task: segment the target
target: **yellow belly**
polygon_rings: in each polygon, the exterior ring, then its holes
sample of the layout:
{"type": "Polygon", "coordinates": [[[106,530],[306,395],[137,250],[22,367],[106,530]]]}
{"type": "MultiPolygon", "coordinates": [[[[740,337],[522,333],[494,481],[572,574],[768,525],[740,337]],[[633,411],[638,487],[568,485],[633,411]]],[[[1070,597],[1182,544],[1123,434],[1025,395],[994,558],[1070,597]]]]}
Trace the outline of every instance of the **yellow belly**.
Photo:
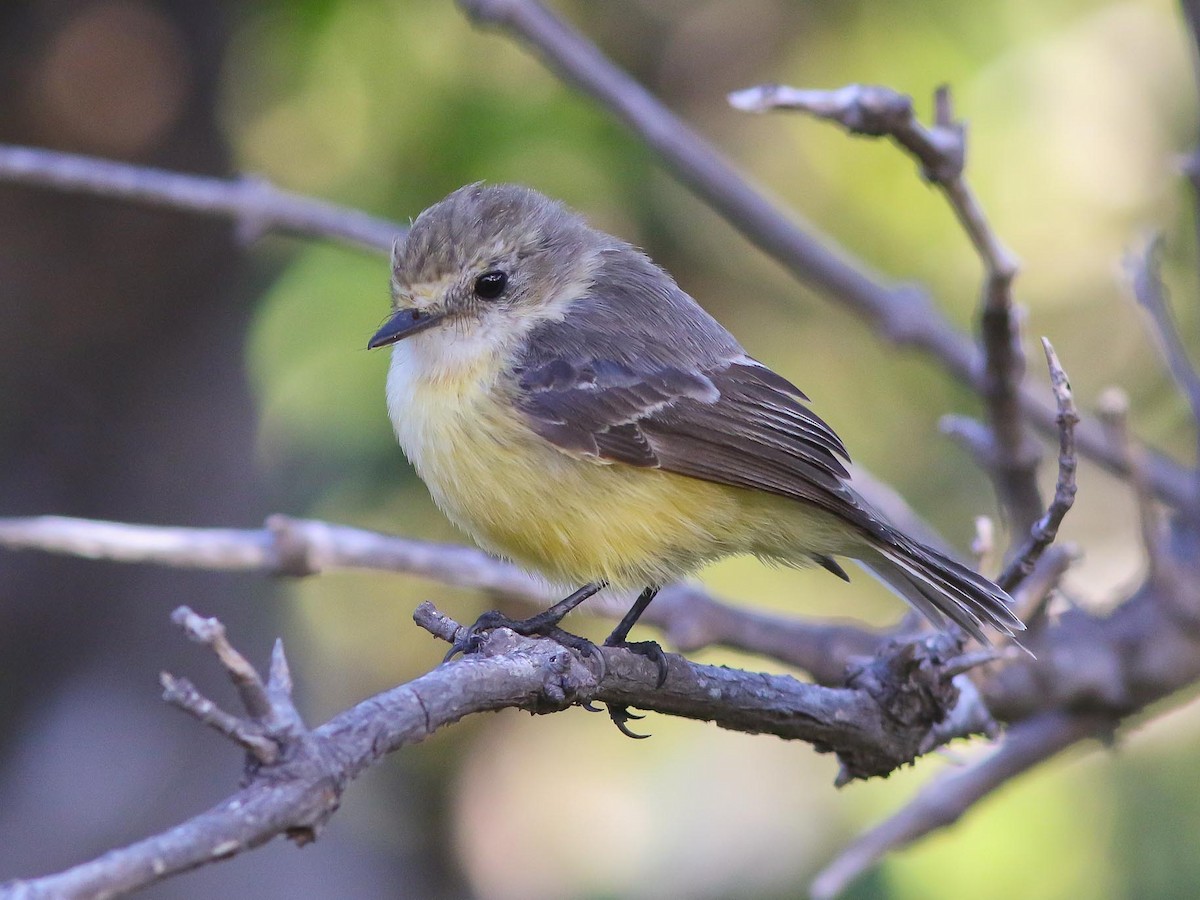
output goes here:
{"type": "Polygon", "coordinates": [[[846,542],[835,522],[815,508],[772,495],[723,486],[658,470],[597,463],[562,452],[531,431],[508,404],[498,402],[490,391],[467,380],[433,382],[417,379],[395,363],[389,378],[389,406],[400,442],[440,509],[484,548],[537,571],[555,582],[572,585],[602,580],[627,589],[667,583],[713,559],[741,552],[792,564],[808,564],[810,553],[838,553],[846,542]]]}

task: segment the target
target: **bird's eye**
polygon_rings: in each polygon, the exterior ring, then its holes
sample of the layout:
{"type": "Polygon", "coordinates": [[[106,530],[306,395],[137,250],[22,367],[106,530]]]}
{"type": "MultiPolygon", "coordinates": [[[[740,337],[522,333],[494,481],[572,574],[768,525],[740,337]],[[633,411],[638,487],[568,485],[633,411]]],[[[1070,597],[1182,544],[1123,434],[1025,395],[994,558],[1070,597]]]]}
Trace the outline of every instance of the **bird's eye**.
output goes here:
{"type": "Polygon", "coordinates": [[[474,293],[479,297],[486,300],[494,300],[502,294],[508,282],[508,275],[501,271],[496,270],[483,273],[474,282],[474,293]]]}

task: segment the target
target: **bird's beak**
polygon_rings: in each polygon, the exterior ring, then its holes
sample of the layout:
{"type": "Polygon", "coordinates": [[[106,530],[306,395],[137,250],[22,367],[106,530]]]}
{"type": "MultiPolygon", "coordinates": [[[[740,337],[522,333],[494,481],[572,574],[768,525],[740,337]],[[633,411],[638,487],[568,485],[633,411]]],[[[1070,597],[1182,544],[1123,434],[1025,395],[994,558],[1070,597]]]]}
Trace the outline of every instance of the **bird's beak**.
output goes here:
{"type": "Polygon", "coordinates": [[[404,308],[396,311],[380,329],[373,335],[368,344],[368,349],[374,349],[393,344],[436,325],[445,317],[445,313],[433,313],[413,308],[404,308]]]}

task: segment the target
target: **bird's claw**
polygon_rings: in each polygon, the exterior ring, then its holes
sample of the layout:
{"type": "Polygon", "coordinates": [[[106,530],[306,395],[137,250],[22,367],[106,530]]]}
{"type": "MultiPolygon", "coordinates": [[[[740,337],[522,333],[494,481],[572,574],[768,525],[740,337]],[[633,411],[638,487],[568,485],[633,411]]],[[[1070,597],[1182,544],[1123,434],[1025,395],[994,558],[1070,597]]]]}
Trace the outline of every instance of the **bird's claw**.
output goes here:
{"type": "Polygon", "coordinates": [[[599,647],[591,641],[557,627],[551,627],[537,632],[542,636],[546,637],[565,647],[574,651],[584,657],[594,659],[598,668],[597,680],[602,681],[607,674],[607,663],[599,647]]]}
{"type": "Polygon", "coordinates": [[[608,712],[611,720],[621,733],[630,738],[638,740],[649,738],[650,734],[641,734],[634,732],[628,728],[627,723],[634,720],[642,720],[644,716],[631,713],[626,706],[620,706],[608,704],[608,712]]]}
{"type": "Polygon", "coordinates": [[[460,653],[465,655],[479,651],[486,633],[503,626],[520,635],[530,637],[546,637],[566,648],[597,662],[599,681],[607,675],[607,664],[599,648],[591,641],[563,630],[543,615],[521,620],[512,618],[494,609],[484,613],[471,625],[462,630],[444,657],[443,662],[448,662],[460,653]]]}
{"type": "Polygon", "coordinates": [[[484,613],[471,625],[460,631],[457,637],[444,657],[443,662],[448,662],[459,654],[467,655],[478,651],[483,643],[484,633],[497,627],[504,626],[511,627],[520,622],[511,619],[498,611],[493,610],[484,613]]]}
{"type": "Polygon", "coordinates": [[[639,641],[635,642],[623,641],[612,642],[606,641],[605,646],[617,647],[622,648],[648,659],[656,665],[657,671],[656,688],[662,688],[667,679],[669,670],[666,655],[659,644],[654,641],[639,641]]]}
{"type": "MultiPolygon", "coordinates": [[[[625,649],[648,659],[655,664],[657,671],[656,688],[662,688],[666,681],[669,670],[666,655],[659,644],[654,641],[643,641],[631,642],[623,639],[615,640],[611,638],[603,646],[625,649]]],[[[621,733],[630,738],[641,740],[652,735],[635,733],[628,726],[628,722],[644,719],[644,716],[629,712],[628,707],[621,705],[608,704],[608,711],[611,720],[621,733]]]]}

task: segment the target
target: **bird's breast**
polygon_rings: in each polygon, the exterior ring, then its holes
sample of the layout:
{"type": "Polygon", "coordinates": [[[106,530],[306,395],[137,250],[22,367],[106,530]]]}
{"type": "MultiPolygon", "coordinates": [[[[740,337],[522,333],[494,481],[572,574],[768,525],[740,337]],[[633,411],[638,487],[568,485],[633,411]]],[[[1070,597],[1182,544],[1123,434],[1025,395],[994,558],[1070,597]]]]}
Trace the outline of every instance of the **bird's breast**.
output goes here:
{"type": "Polygon", "coordinates": [[[533,432],[495,379],[465,372],[454,378],[432,378],[402,343],[394,353],[387,388],[389,410],[398,440],[441,510],[486,549],[535,569],[556,582],[573,583],[601,580],[629,586],[662,583],[698,566],[705,559],[731,551],[728,528],[739,512],[730,492],[709,483],[656,470],[603,464],[565,454],[533,432]]]}

